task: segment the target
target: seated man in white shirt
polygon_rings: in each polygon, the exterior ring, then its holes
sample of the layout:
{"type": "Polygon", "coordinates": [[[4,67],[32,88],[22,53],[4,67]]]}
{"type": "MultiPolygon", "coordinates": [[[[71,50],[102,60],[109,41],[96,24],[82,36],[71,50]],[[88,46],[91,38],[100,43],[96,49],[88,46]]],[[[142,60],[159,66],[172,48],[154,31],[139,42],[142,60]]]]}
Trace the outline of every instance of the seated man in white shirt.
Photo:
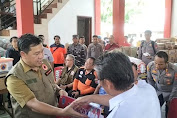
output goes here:
{"type": "Polygon", "coordinates": [[[161,118],[160,107],[160,105],[156,93],[155,89],[144,81],[138,81],[138,85],[134,84],[134,75],[132,69],[132,65],[130,61],[127,56],[126,56],[122,53],[115,50],[105,54],[98,59],[96,65],[96,70],[98,74],[98,78],[100,81],[101,86],[103,87],[108,95],[91,95],[80,98],[74,102],[79,106],[76,106],[76,107],[84,105],[84,104],[92,102],[100,104],[107,106],[111,107],[110,108],[111,113],[109,114],[107,118],[161,118]]]}

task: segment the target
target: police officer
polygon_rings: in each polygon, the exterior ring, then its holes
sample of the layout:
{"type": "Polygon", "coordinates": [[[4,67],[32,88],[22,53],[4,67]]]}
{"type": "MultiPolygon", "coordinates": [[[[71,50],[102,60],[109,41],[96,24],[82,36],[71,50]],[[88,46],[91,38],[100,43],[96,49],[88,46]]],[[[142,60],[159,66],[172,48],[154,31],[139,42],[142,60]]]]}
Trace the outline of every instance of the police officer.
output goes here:
{"type": "Polygon", "coordinates": [[[85,62],[86,57],[84,47],[80,44],[79,43],[78,35],[73,35],[73,44],[69,45],[69,47],[67,49],[67,54],[71,54],[75,56],[75,65],[79,67],[83,66],[85,62]]]}
{"type": "Polygon", "coordinates": [[[92,57],[94,57],[96,59],[103,53],[103,49],[100,43],[98,43],[98,37],[99,36],[95,35],[93,37],[93,43],[89,44],[87,51],[87,58],[92,57]]]}
{"type": "Polygon", "coordinates": [[[167,56],[166,52],[160,51],[155,55],[155,57],[154,61],[149,63],[147,67],[147,73],[148,83],[149,83],[156,89],[158,97],[160,101],[161,107],[166,100],[167,104],[176,94],[177,90],[177,72],[176,74],[177,67],[172,64],[168,62],[168,54],[167,56]]]}
{"type": "Polygon", "coordinates": [[[85,55],[87,55],[87,46],[85,44],[85,37],[83,36],[82,35],[79,39],[79,43],[83,46],[85,51],[85,55]]]}
{"type": "Polygon", "coordinates": [[[142,60],[147,66],[148,64],[148,63],[154,60],[154,56],[158,50],[157,48],[157,44],[153,41],[152,42],[150,38],[152,33],[150,30],[147,30],[143,33],[145,33],[145,38],[146,40],[141,42],[141,44],[138,51],[138,58],[142,60]]]}

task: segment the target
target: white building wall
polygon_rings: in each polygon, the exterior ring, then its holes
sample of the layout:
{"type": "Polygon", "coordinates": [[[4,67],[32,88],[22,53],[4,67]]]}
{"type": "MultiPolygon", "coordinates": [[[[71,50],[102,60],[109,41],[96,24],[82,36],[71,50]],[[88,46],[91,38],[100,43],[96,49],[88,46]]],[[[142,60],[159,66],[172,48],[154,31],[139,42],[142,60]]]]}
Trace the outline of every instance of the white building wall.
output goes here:
{"type": "Polygon", "coordinates": [[[53,37],[56,35],[59,35],[61,38],[61,43],[65,45],[65,43],[72,43],[72,36],[73,34],[77,34],[77,16],[83,16],[92,17],[92,34],[94,34],[94,0],[69,0],[67,4],[56,14],[54,18],[50,20],[48,24],[49,44],[50,45],[54,43],[53,37]]]}
{"type": "Polygon", "coordinates": [[[176,8],[177,4],[177,0],[173,0],[173,5],[172,12],[172,16],[171,29],[171,37],[177,37],[177,6],[176,8]]]}

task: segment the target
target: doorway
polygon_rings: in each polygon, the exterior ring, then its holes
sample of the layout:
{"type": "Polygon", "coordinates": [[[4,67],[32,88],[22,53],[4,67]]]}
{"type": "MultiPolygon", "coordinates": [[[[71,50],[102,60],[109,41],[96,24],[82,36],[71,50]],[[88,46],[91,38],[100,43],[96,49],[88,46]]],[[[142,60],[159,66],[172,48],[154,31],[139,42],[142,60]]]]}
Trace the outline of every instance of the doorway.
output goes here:
{"type": "Polygon", "coordinates": [[[87,46],[91,43],[92,35],[92,17],[90,17],[78,16],[77,19],[77,34],[80,36],[84,36],[85,38],[85,45],[87,45],[87,46]]]}

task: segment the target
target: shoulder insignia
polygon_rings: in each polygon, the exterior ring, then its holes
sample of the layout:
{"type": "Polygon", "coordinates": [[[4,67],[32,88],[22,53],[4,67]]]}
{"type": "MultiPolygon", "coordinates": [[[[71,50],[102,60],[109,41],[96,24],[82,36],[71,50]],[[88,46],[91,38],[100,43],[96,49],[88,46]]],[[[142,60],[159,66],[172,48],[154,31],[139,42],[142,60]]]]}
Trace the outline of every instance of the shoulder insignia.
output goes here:
{"type": "Polygon", "coordinates": [[[149,66],[147,66],[147,71],[149,71],[149,66]]]}
{"type": "Polygon", "coordinates": [[[167,85],[170,85],[171,83],[170,79],[167,79],[166,82],[167,85]]]}
{"type": "Polygon", "coordinates": [[[72,77],[74,75],[74,71],[72,71],[71,73],[72,77]]]}
{"type": "Polygon", "coordinates": [[[177,80],[177,73],[175,73],[175,80],[177,80]]]}
{"type": "Polygon", "coordinates": [[[166,73],[166,76],[171,77],[171,74],[170,73],[166,73]]]}
{"type": "Polygon", "coordinates": [[[45,71],[49,69],[48,68],[45,64],[42,64],[43,71],[44,69],[45,71]]]}
{"type": "Polygon", "coordinates": [[[152,70],[152,73],[157,73],[157,71],[156,70],[152,70]]]}
{"type": "Polygon", "coordinates": [[[154,78],[153,79],[156,83],[156,79],[154,78]]]}
{"type": "Polygon", "coordinates": [[[52,69],[50,67],[49,70],[46,71],[45,74],[47,77],[52,71],[52,69]]]}

